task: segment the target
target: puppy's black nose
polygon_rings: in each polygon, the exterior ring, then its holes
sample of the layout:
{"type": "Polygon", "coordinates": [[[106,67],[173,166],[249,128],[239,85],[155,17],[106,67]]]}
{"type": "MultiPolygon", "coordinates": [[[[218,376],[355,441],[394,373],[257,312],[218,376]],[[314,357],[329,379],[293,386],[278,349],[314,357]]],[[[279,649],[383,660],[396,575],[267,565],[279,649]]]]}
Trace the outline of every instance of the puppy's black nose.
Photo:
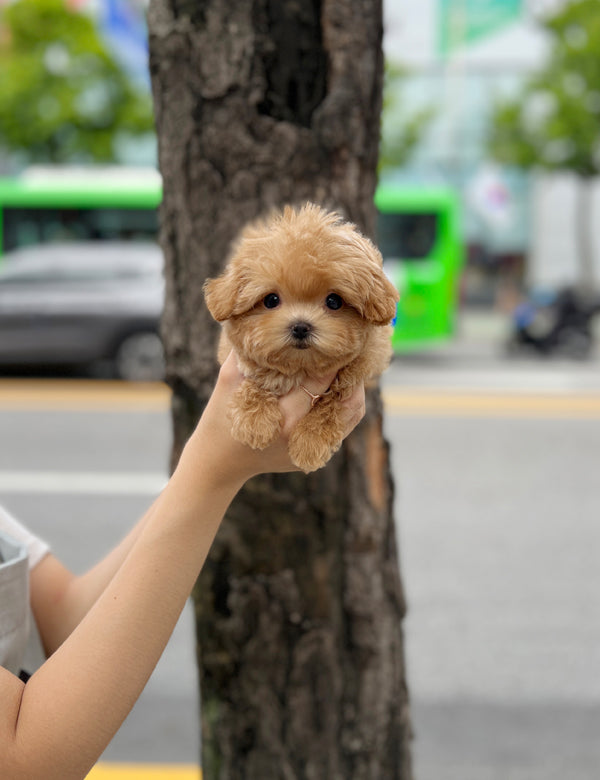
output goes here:
{"type": "Polygon", "coordinates": [[[299,341],[303,341],[307,339],[311,333],[312,327],[309,323],[300,321],[294,324],[291,328],[291,333],[293,338],[299,341]]]}

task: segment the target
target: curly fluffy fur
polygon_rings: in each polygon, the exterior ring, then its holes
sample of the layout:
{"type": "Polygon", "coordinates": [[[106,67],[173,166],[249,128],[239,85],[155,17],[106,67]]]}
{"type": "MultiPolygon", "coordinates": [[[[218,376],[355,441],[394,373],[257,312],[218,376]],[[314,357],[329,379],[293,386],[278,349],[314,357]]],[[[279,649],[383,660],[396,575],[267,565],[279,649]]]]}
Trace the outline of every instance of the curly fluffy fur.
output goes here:
{"type": "Polygon", "coordinates": [[[337,371],[329,393],[320,400],[292,431],[289,443],[290,458],[303,471],[310,472],[324,465],[341,444],[343,432],[339,403],[360,383],[377,377],[386,367],[391,357],[389,324],[395,313],[398,294],[383,272],[381,255],[375,246],[340,216],[309,203],[298,209],[287,206],[282,212],[244,228],[222,275],[205,283],[206,303],[213,317],[223,325],[218,358],[222,362],[233,347],[238,356],[240,368],[245,378],[231,403],[232,436],[258,450],[266,447],[276,436],[281,424],[278,397],[306,382],[307,377],[337,371]]]}

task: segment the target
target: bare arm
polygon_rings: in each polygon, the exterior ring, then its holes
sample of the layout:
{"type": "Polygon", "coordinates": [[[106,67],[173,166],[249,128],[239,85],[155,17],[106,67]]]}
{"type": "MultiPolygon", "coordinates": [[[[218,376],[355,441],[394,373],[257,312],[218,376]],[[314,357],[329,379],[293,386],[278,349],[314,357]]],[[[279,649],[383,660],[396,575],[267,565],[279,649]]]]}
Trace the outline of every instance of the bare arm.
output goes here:
{"type": "Polygon", "coordinates": [[[51,655],[62,643],[79,623],[118,570],[136,541],[155,507],[153,504],[149,509],[122,541],[91,569],[80,576],[76,576],[69,570],[51,553],[45,556],[33,570],[30,577],[31,603],[46,655],[51,655]]]}
{"type": "MultiPolygon", "coordinates": [[[[0,776],[26,780],[84,778],[135,703],[162,652],[202,566],[226,508],[243,483],[255,473],[292,470],[286,451],[286,433],[308,409],[308,399],[301,390],[282,400],[287,429],[277,442],[260,454],[238,444],[229,435],[224,409],[240,378],[230,360],[223,367],[217,387],[169,483],[140,524],[105,565],[97,569],[93,578],[73,578],[53,559],[40,565],[31,587],[38,610],[55,600],[50,628],[42,622],[41,628],[47,647],[57,643],[60,636],[68,636],[25,686],[7,671],[0,669],[0,776]],[[66,624],[60,621],[61,606],[68,604],[66,624]],[[50,595],[39,594],[48,585],[50,595]]],[[[355,426],[364,411],[364,399],[357,395],[348,405],[348,430],[355,426]]]]}
{"type": "MultiPolygon", "coordinates": [[[[126,558],[152,514],[157,510],[154,503],[123,540],[97,564],[81,576],[76,576],[70,571],[52,554],[47,555],[33,571],[31,577],[31,598],[33,610],[47,656],[57,649],[79,623],[107,586],[126,558]]],[[[278,471],[287,466],[286,459],[287,434],[307,410],[307,397],[299,390],[280,401],[286,425],[283,438],[266,453],[257,454],[234,442],[229,442],[233,447],[229,468],[235,463],[239,464],[239,480],[246,481],[245,473],[251,474],[271,470],[278,471]]],[[[361,392],[348,405],[349,431],[363,414],[361,392]]],[[[225,368],[224,375],[237,385],[241,379],[234,368],[232,358],[225,368]]],[[[329,384],[331,377],[313,379],[315,389],[325,388],[329,384]]],[[[216,441],[226,432],[216,429],[208,434],[216,441]]],[[[219,409],[219,413],[224,420],[224,410],[219,409]]]]}

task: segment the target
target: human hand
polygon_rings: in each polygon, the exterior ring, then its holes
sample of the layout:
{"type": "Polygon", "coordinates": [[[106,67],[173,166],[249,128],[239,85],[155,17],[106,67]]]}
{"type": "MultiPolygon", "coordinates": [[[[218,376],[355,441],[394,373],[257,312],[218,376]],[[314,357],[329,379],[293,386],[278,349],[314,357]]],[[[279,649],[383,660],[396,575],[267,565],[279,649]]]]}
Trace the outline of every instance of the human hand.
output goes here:
{"type": "MultiPolygon", "coordinates": [[[[279,403],[283,418],[283,423],[280,433],[272,443],[263,450],[255,450],[234,440],[231,434],[228,412],[229,401],[243,379],[233,351],[221,367],[217,383],[203,415],[190,441],[190,445],[208,448],[211,454],[210,466],[216,478],[222,481],[238,483],[238,487],[253,476],[262,473],[287,472],[298,470],[288,455],[288,444],[290,433],[301,419],[311,410],[312,394],[325,393],[336,376],[335,372],[319,376],[310,377],[305,383],[305,390],[299,387],[282,396],[279,403]]],[[[365,388],[360,384],[342,404],[342,419],[345,425],[344,438],[354,429],[365,414],[365,388]]]]}

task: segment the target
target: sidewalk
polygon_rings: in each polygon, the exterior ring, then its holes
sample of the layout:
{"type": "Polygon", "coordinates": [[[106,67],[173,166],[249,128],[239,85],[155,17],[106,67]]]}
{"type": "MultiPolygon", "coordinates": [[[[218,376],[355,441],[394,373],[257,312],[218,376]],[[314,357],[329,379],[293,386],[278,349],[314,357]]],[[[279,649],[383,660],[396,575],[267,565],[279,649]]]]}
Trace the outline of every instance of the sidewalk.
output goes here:
{"type": "MultiPolygon", "coordinates": [[[[456,350],[457,354],[467,356],[483,358],[487,357],[500,358],[505,358],[507,362],[519,362],[519,358],[512,358],[507,356],[505,346],[511,332],[512,326],[510,316],[506,313],[491,308],[465,308],[460,312],[458,321],[457,336],[451,348],[456,350]]],[[[534,354],[530,358],[541,364],[551,364],[555,362],[567,362],[573,364],[585,365],[589,361],[563,360],[552,358],[537,358],[534,354]]],[[[596,328],[596,342],[592,361],[600,358],[600,320],[596,328]]]]}
{"type": "Polygon", "coordinates": [[[383,386],[440,387],[465,390],[474,389],[514,392],[562,393],[569,392],[600,392],[600,332],[598,336],[593,357],[587,361],[554,357],[546,358],[527,353],[517,356],[508,355],[505,346],[510,330],[510,322],[507,315],[493,310],[471,308],[461,311],[455,336],[450,341],[429,347],[417,352],[396,355],[389,369],[383,377],[383,386]]]}
{"type": "MultiPolygon", "coordinates": [[[[505,360],[507,364],[520,362],[521,358],[507,356],[505,346],[510,334],[512,326],[509,314],[490,308],[466,307],[459,312],[456,336],[449,344],[440,347],[439,351],[447,355],[462,359],[494,360],[501,359],[505,360]]],[[[559,362],[566,362],[577,365],[585,365],[587,361],[565,360],[554,358],[538,358],[533,354],[529,356],[525,355],[522,359],[534,360],[541,365],[559,362]]],[[[597,330],[597,338],[593,359],[600,359],[600,321],[597,330]]]]}

